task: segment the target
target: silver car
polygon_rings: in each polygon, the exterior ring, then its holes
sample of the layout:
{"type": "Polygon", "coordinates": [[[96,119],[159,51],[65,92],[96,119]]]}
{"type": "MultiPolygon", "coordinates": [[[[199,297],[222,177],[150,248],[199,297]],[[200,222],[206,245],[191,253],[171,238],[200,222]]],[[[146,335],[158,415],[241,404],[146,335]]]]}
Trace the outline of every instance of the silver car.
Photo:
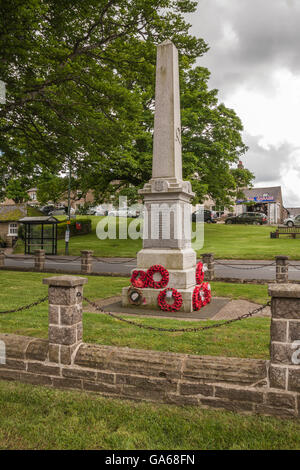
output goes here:
{"type": "Polygon", "coordinates": [[[284,220],[284,224],[288,226],[289,227],[300,226],[300,215],[295,216],[297,217],[292,216],[284,220]]]}

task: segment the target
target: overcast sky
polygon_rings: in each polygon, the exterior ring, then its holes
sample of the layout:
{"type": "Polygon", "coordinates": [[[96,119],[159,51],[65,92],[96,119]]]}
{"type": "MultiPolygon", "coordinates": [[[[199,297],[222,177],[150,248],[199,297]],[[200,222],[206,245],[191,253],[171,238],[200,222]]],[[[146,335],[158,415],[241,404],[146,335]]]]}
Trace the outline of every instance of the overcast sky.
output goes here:
{"type": "Polygon", "coordinates": [[[242,120],[244,127],[244,141],[249,146],[249,150],[243,160],[244,165],[256,175],[254,186],[259,187],[281,185],[285,207],[300,207],[300,0],[198,0],[197,12],[188,16],[194,34],[203,38],[209,45],[211,50],[198,61],[198,65],[207,67],[211,71],[210,88],[218,88],[220,101],[233,108],[242,120]]]}

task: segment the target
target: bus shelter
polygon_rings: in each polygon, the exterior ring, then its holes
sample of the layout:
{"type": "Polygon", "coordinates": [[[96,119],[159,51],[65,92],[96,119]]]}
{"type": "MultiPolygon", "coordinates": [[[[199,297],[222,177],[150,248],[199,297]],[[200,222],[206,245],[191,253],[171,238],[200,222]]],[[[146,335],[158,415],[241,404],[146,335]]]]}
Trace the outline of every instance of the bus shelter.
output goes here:
{"type": "Polygon", "coordinates": [[[25,250],[25,254],[34,254],[35,251],[40,249],[45,250],[45,253],[49,255],[57,255],[57,225],[59,222],[55,217],[51,216],[42,216],[40,217],[25,217],[19,220],[20,223],[24,224],[25,230],[24,236],[25,250]]]}

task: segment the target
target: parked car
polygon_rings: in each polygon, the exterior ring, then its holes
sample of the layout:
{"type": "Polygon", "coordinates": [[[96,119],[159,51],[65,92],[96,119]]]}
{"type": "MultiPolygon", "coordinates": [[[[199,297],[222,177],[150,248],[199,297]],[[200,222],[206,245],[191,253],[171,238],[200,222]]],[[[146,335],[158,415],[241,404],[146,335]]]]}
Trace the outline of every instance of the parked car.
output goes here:
{"type": "Polygon", "coordinates": [[[140,213],[141,212],[131,209],[126,208],[122,208],[120,209],[112,210],[108,212],[109,217],[110,216],[119,217],[124,217],[135,218],[139,217],[140,213]]]}
{"type": "Polygon", "coordinates": [[[39,209],[46,215],[50,215],[48,214],[53,211],[55,208],[55,206],[53,205],[45,205],[47,206],[43,206],[39,209]]]}
{"type": "Polygon", "coordinates": [[[289,227],[300,226],[300,215],[295,216],[297,217],[292,216],[284,220],[284,224],[288,226],[289,227]]]}
{"type": "Polygon", "coordinates": [[[259,212],[248,212],[235,216],[228,217],[225,221],[226,224],[245,224],[262,225],[267,223],[267,218],[266,214],[259,212]]]}
{"type": "Polygon", "coordinates": [[[200,221],[204,220],[204,222],[209,223],[216,223],[216,220],[213,218],[212,211],[205,209],[200,209],[192,213],[192,221],[195,222],[196,222],[196,220],[200,221]]]}

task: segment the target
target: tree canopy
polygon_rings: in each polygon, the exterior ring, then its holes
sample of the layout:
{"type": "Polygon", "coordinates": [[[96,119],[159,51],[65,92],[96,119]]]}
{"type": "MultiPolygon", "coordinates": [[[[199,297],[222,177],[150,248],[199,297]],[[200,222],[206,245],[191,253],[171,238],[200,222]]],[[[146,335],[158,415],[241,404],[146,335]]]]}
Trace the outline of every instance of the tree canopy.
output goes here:
{"type": "MultiPolygon", "coordinates": [[[[171,39],[179,50],[181,83],[184,178],[191,178],[199,201],[206,193],[217,200],[226,200],[229,189],[234,193],[237,183],[231,167],[246,150],[241,137],[242,125],[235,112],[218,103],[217,91],[208,89],[209,73],[207,69],[195,66],[195,61],[207,51],[208,47],[204,40],[191,35],[183,14],[195,11],[197,2],[189,0],[41,0],[12,0],[8,2],[0,1],[0,77],[6,84],[6,103],[0,106],[0,171],[4,189],[12,177],[30,176],[30,185],[42,175],[65,173],[70,166],[76,185],[84,192],[90,187],[99,201],[117,189],[110,184],[117,179],[120,189],[134,197],[134,189],[143,185],[151,175],[156,45],[166,39],[171,39]]],[[[250,175],[244,173],[244,179],[249,181],[250,175]]]]}

